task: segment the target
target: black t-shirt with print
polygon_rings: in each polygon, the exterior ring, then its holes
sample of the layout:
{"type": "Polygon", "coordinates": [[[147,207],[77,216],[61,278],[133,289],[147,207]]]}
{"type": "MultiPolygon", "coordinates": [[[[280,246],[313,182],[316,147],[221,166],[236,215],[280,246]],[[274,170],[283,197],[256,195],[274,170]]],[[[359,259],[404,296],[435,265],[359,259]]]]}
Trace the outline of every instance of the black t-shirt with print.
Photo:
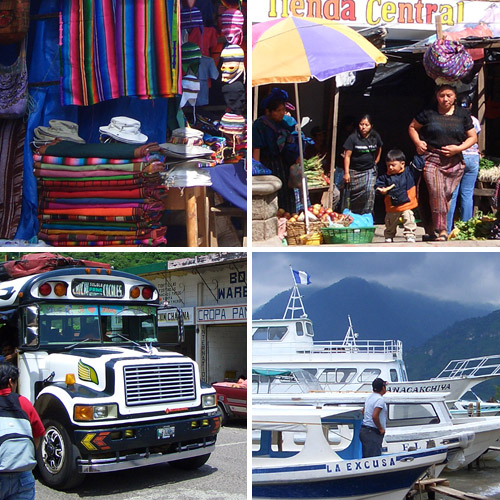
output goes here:
{"type": "Polygon", "coordinates": [[[350,165],[350,169],[357,171],[365,171],[375,167],[375,160],[377,151],[383,144],[379,134],[372,129],[367,137],[362,137],[358,131],[353,132],[346,140],[343,146],[345,150],[352,150],[350,165]]]}
{"type": "Polygon", "coordinates": [[[443,146],[452,145],[460,145],[466,140],[467,136],[466,132],[474,127],[470,113],[468,109],[456,106],[452,115],[443,115],[438,112],[437,107],[423,110],[416,115],[415,120],[423,126],[419,131],[420,136],[430,147],[438,149],[443,146]]]}

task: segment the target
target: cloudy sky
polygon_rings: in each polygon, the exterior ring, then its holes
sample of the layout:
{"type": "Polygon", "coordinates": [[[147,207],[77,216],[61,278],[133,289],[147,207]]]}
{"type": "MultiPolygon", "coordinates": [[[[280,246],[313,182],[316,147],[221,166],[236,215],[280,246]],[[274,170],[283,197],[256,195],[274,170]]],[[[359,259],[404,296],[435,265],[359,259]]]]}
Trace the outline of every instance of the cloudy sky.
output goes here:
{"type": "Polygon", "coordinates": [[[254,250],[252,258],[252,309],[254,310],[282,291],[288,289],[293,285],[289,265],[294,269],[309,272],[313,286],[325,287],[346,277],[354,276],[370,281],[374,281],[389,287],[408,289],[428,295],[460,301],[483,302],[500,306],[500,252],[320,252],[259,252],[254,250]]]}

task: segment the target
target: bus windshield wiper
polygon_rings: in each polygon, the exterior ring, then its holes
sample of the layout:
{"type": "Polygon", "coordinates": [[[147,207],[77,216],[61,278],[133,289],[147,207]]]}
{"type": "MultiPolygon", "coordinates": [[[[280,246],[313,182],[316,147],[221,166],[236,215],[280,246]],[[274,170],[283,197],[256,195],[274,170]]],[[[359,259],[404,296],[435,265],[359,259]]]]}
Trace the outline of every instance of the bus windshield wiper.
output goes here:
{"type": "Polygon", "coordinates": [[[64,348],[66,350],[70,350],[86,342],[91,340],[95,340],[96,339],[86,338],[82,340],[64,348]]]}
{"type": "Polygon", "coordinates": [[[116,332],[106,333],[107,337],[111,338],[115,337],[119,337],[128,342],[131,342],[136,346],[145,352],[149,354],[151,354],[151,348],[147,346],[143,346],[137,342],[129,338],[128,338],[121,334],[116,332]]]}

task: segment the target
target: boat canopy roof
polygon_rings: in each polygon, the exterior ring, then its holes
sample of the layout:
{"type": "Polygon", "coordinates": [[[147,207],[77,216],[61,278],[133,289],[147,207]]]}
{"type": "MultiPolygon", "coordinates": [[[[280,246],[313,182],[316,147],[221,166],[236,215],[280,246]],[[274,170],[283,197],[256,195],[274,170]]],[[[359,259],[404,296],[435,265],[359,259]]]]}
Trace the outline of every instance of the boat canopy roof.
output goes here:
{"type": "Polygon", "coordinates": [[[362,414],[363,406],[357,405],[337,407],[324,407],[318,408],[308,405],[289,405],[257,404],[252,407],[252,425],[254,429],[269,429],[278,430],[279,426],[287,427],[291,425],[320,424],[322,419],[338,418],[343,420],[347,419],[352,420],[362,420],[362,414]]]}

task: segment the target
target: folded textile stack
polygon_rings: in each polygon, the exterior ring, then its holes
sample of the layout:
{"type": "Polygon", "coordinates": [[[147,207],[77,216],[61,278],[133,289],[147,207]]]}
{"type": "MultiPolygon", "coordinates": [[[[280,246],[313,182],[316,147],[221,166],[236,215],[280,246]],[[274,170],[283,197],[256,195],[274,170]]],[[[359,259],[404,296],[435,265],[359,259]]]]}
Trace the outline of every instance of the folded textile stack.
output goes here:
{"type": "Polygon", "coordinates": [[[78,144],[63,141],[39,148],[34,155],[34,173],[37,178],[39,189],[39,217],[40,226],[39,239],[53,246],[154,246],[166,244],[166,228],[161,225],[162,208],[161,197],[166,191],[161,174],[165,169],[157,144],[138,145],[113,143],[107,144],[78,144]]]}

